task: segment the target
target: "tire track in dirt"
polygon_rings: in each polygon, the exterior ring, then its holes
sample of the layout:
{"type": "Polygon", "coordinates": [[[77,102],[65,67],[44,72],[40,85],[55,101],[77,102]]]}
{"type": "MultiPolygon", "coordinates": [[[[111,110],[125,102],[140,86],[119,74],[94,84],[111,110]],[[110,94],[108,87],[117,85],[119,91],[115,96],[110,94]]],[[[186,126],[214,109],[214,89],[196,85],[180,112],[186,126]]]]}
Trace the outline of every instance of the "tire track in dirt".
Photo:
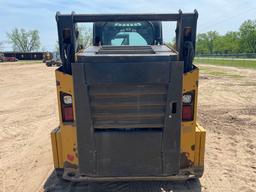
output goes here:
{"type": "Polygon", "coordinates": [[[255,180],[256,176],[254,168],[256,158],[255,154],[256,144],[255,138],[256,134],[256,105],[255,101],[256,95],[255,91],[255,86],[246,86],[247,84],[251,85],[256,79],[255,77],[256,71],[231,68],[214,67],[215,70],[228,72],[225,70],[229,69],[229,73],[238,72],[244,76],[241,78],[230,78],[209,76],[204,74],[200,81],[199,110],[199,118],[201,123],[207,130],[207,137],[205,174],[201,180],[202,185],[207,187],[203,191],[228,191],[233,192],[242,191],[251,192],[256,191],[255,180]]]}
{"type": "Polygon", "coordinates": [[[1,95],[0,94],[0,99],[5,101],[0,113],[1,129],[3,130],[0,135],[0,163],[3,167],[2,173],[5,177],[4,182],[6,186],[0,185],[4,191],[35,191],[38,186],[40,185],[41,181],[52,166],[52,161],[50,145],[50,139],[49,135],[51,130],[57,125],[56,102],[55,86],[54,73],[54,69],[48,69],[42,64],[36,65],[8,65],[0,66],[0,72],[4,75],[0,78],[4,79],[0,84],[0,91],[6,93],[1,95]]]}

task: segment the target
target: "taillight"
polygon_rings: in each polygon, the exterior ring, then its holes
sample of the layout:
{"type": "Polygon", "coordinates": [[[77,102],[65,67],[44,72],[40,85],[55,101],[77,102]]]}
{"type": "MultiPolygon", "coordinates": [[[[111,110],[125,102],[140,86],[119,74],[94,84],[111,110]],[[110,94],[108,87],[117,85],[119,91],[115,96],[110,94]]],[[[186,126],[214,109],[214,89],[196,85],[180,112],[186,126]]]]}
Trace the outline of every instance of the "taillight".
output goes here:
{"type": "Polygon", "coordinates": [[[182,120],[185,121],[193,121],[194,117],[194,93],[192,92],[188,92],[190,93],[184,93],[182,99],[182,120]]]}
{"type": "Polygon", "coordinates": [[[69,94],[61,92],[61,101],[62,117],[62,121],[65,122],[73,122],[74,120],[73,111],[72,96],[69,94]]]}

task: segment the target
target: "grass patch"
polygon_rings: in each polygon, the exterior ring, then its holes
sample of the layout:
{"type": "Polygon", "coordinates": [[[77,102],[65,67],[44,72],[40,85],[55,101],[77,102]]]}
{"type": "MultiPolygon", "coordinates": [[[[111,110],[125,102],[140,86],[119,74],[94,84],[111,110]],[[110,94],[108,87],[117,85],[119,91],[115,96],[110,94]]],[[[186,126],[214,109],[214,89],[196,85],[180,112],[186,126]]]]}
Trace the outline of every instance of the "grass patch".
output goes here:
{"type": "Polygon", "coordinates": [[[243,76],[236,74],[230,74],[223,72],[217,71],[213,71],[208,73],[210,75],[221,77],[225,77],[236,78],[240,78],[243,76]]]}
{"type": "Polygon", "coordinates": [[[201,73],[202,73],[213,76],[218,77],[222,77],[237,78],[241,78],[244,76],[241,76],[241,75],[228,72],[218,71],[218,69],[214,69],[207,67],[200,66],[199,68],[201,73]]]}
{"type": "Polygon", "coordinates": [[[38,64],[43,62],[40,60],[23,60],[25,61],[20,61],[14,62],[12,63],[23,64],[38,64]]]}
{"type": "Polygon", "coordinates": [[[0,65],[4,65],[7,64],[8,65],[9,64],[20,65],[35,64],[42,64],[43,63],[42,60],[18,60],[20,61],[12,62],[0,62],[0,65]]]}
{"type": "Polygon", "coordinates": [[[221,59],[215,59],[199,58],[195,58],[194,61],[194,63],[199,64],[209,64],[223,66],[227,66],[236,67],[245,68],[256,69],[256,61],[252,60],[235,60],[229,59],[231,60],[221,59]]]}

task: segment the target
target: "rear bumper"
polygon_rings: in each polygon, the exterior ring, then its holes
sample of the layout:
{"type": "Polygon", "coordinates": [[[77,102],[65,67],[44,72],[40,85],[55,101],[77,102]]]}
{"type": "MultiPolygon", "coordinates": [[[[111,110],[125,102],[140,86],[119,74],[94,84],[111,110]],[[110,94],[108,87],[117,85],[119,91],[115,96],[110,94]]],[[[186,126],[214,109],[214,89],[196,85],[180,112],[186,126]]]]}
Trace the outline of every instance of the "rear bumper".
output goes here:
{"type": "Polygon", "coordinates": [[[178,175],[164,176],[137,176],[117,177],[100,177],[94,176],[80,175],[77,171],[77,169],[68,168],[64,168],[63,179],[73,182],[94,182],[113,181],[182,181],[196,178],[200,178],[203,175],[204,167],[194,167],[192,168],[186,169],[182,169],[178,175]]]}
{"type": "Polygon", "coordinates": [[[135,180],[143,181],[152,180],[161,181],[169,180],[167,181],[176,180],[185,180],[193,178],[200,178],[203,174],[204,168],[204,164],[205,142],[206,132],[204,128],[197,124],[196,129],[196,134],[195,155],[195,159],[192,166],[184,169],[180,169],[179,174],[177,175],[167,175],[169,176],[164,175],[144,176],[128,176],[120,177],[110,176],[106,177],[102,176],[95,176],[81,175],[78,170],[79,165],[73,166],[63,164],[62,153],[62,148],[60,136],[60,129],[58,128],[54,129],[51,134],[52,142],[52,148],[54,163],[54,168],[62,170],[62,173],[63,179],[74,182],[79,182],[86,181],[84,182],[97,181],[137,181],[135,180]]]}

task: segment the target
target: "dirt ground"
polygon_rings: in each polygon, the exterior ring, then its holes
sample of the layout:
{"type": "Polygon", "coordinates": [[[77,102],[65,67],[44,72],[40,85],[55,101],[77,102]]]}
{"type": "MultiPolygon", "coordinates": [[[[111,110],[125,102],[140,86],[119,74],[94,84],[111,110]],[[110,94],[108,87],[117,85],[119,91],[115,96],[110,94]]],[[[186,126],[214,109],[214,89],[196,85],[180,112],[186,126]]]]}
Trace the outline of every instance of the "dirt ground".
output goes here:
{"type": "Polygon", "coordinates": [[[20,192],[49,191],[71,191],[105,191],[106,187],[112,187],[111,191],[171,191],[176,192],[180,191],[213,192],[220,192],[224,191],[235,192],[239,191],[246,192],[256,192],[256,71],[252,70],[223,67],[200,65],[201,71],[199,101],[199,121],[207,130],[207,137],[205,167],[205,173],[202,179],[179,183],[122,183],[110,183],[95,187],[94,184],[83,186],[77,186],[76,190],[69,183],[59,180],[52,172],[53,166],[50,139],[50,131],[58,125],[58,115],[56,98],[54,68],[47,68],[43,63],[0,63],[0,70],[0,152],[0,192],[20,192]],[[155,190],[147,190],[142,187],[150,187],[155,190]]]}

